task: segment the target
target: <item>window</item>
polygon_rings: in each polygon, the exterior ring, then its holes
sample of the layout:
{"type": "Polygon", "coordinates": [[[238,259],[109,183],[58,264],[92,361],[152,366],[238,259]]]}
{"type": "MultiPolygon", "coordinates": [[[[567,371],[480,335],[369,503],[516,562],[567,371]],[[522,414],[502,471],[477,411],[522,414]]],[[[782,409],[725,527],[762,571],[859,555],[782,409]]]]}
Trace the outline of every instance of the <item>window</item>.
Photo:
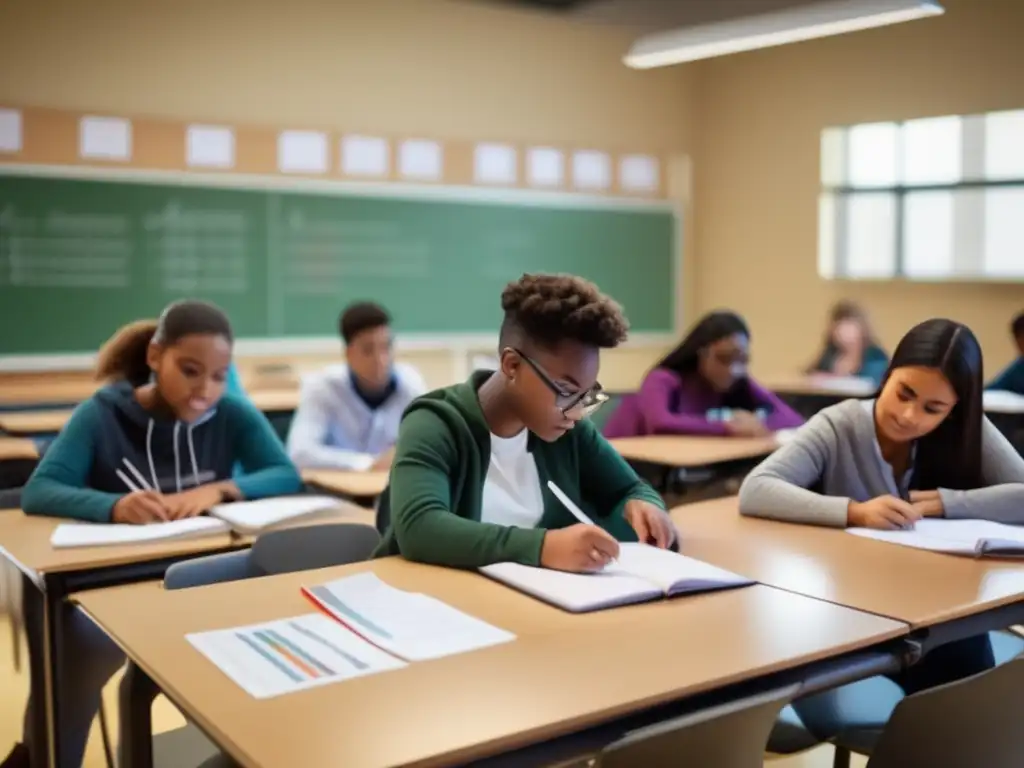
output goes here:
{"type": "Polygon", "coordinates": [[[881,122],[825,129],[821,138],[821,194],[819,198],[819,273],[826,278],[886,280],[898,277],[922,280],[975,279],[1024,280],[1024,109],[967,116],[942,116],[899,122],[881,122]]]}

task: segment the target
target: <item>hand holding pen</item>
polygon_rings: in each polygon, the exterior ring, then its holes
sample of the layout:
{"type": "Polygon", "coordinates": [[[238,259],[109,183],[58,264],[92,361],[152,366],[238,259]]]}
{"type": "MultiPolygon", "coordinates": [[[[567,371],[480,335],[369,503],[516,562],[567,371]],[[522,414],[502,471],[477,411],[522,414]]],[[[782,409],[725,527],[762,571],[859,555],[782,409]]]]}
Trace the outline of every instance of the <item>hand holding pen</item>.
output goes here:
{"type": "Polygon", "coordinates": [[[541,552],[541,565],[548,568],[576,572],[586,572],[600,570],[619,556],[619,544],[610,534],[594,524],[592,520],[576,506],[556,484],[548,481],[548,486],[551,491],[574,517],[579,520],[579,524],[556,530],[546,532],[541,552]]]}

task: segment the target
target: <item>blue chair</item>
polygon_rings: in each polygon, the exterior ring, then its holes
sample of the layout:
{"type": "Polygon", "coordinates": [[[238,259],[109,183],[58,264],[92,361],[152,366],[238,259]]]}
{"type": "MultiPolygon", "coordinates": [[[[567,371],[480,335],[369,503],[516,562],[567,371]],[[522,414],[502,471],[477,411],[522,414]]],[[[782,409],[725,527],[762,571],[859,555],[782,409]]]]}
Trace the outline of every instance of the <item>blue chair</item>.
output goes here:
{"type": "MultiPolygon", "coordinates": [[[[832,690],[802,698],[786,708],[777,720],[768,742],[768,751],[777,754],[791,754],[809,749],[827,741],[835,745],[833,768],[848,768],[852,753],[872,755],[894,713],[906,697],[899,685],[884,677],[874,677],[843,686],[841,700],[832,690]]],[[[1012,631],[989,632],[997,668],[1024,653],[1024,638],[1012,631]]]]}
{"type": "MultiPolygon", "coordinates": [[[[379,542],[379,534],[369,526],[357,524],[326,524],[303,526],[266,532],[257,539],[251,549],[194,559],[173,564],[164,575],[165,589],[182,589],[358,562],[368,559],[379,542]]],[[[136,735],[151,732],[151,704],[160,690],[133,662],[129,662],[119,691],[121,720],[120,747],[122,768],[180,768],[233,766],[233,762],[222,754],[193,724],[153,738],[153,749],[151,754],[136,735]],[[135,705],[144,699],[148,706],[136,709],[135,705]]]]}

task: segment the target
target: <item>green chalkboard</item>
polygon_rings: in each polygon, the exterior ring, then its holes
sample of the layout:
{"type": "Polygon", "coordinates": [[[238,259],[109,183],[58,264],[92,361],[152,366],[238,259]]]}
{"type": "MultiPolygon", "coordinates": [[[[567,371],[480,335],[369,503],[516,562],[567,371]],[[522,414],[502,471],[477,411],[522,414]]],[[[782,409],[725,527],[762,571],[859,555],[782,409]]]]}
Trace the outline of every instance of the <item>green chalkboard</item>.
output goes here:
{"type": "Polygon", "coordinates": [[[534,201],[475,201],[424,197],[362,196],[348,188],[321,192],[234,188],[177,183],[0,175],[0,354],[59,353],[95,350],[121,323],[152,316],[173,299],[192,296],[216,302],[230,314],[239,338],[334,336],[339,311],[349,300],[374,299],[393,311],[397,331],[430,334],[494,333],[500,320],[499,293],[505,284],[526,271],[567,272],[588,277],[623,304],[635,332],[672,331],[675,295],[675,216],[668,208],[538,204],[534,201]]]}

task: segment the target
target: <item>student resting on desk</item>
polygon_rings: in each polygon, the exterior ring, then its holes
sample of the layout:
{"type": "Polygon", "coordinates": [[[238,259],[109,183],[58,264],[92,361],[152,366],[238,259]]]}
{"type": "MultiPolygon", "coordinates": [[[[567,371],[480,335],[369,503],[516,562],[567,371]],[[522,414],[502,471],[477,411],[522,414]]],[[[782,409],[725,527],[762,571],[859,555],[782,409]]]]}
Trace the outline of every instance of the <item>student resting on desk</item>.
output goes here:
{"type": "MultiPolygon", "coordinates": [[[[22,491],[24,512],[91,521],[143,524],[194,516],[225,500],[257,498],[299,492],[302,482],[265,417],[245,399],[223,394],[232,355],[232,332],[226,316],[211,304],[187,300],[170,305],[157,322],[138,322],[121,329],[99,352],[97,376],[113,381],[77,408],[22,491]],[[231,478],[235,462],[240,462],[245,474],[231,478]]],[[[83,614],[69,605],[60,644],[64,656],[60,714],[63,751],[58,768],[80,767],[90,726],[97,711],[102,687],[125,660],[119,649],[83,614]]],[[[1,764],[3,768],[28,767],[30,750],[46,750],[45,733],[31,732],[32,717],[26,716],[25,741],[1,764]]],[[[26,626],[32,653],[42,653],[42,607],[37,595],[25,594],[26,626]]]]}
{"type": "MultiPolygon", "coordinates": [[[[841,527],[906,528],[922,517],[973,518],[1024,524],[1024,460],[984,415],[982,407],[982,351],[969,328],[945,319],[932,319],[912,328],[900,342],[875,400],[849,400],[821,411],[789,442],[764,461],[743,481],[739,501],[741,514],[791,522],[841,527]]],[[[895,679],[908,693],[982,671],[995,663],[987,634],[940,647],[895,679]]]]}
{"type": "Polygon", "coordinates": [[[390,466],[392,449],[396,441],[402,413],[412,400],[426,391],[423,380],[413,367],[393,362],[393,343],[389,314],[377,304],[357,303],[346,308],[340,317],[339,328],[345,347],[346,364],[330,366],[321,373],[307,377],[302,384],[299,404],[288,434],[288,452],[295,464],[302,469],[320,468],[350,470],[386,469],[390,466]]]}
{"type": "Polygon", "coordinates": [[[507,286],[500,298],[505,315],[499,335],[500,369],[477,372],[467,382],[433,392],[413,402],[403,418],[391,474],[390,503],[391,524],[376,555],[400,554],[411,560],[467,568],[508,561],[569,571],[599,570],[618,554],[618,541],[643,541],[668,548],[677,536],[658,495],[640,479],[585,417],[605,400],[597,381],[600,349],[615,347],[625,339],[628,327],[619,306],[599,292],[593,284],[573,276],[527,275],[507,286]],[[596,522],[596,526],[579,523],[551,492],[547,481],[552,481],[596,522]]]}
{"type": "Polygon", "coordinates": [[[1018,357],[994,379],[988,384],[988,389],[1009,391],[1024,396],[1024,311],[1015,317],[1011,325],[1011,329],[1018,353],[1018,357]]]}
{"type": "Polygon", "coordinates": [[[611,438],[660,434],[758,436],[801,425],[804,420],[772,393],[759,386],[748,375],[750,333],[744,321],[732,312],[719,311],[708,314],[695,326],[676,349],[671,352],[647,374],[638,393],[625,398],[608,422],[604,433],[611,438]]]}
{"type": "Polygon", "coordinates": [[[879,385],[888,365],[888,356],[874,338],[866,313],[855,303],[843,301],[834,306],[830,314],[828,330],[823,348],[817,360],[807,373],[827,374],[835,376],[867,378],[879,385]]]}

